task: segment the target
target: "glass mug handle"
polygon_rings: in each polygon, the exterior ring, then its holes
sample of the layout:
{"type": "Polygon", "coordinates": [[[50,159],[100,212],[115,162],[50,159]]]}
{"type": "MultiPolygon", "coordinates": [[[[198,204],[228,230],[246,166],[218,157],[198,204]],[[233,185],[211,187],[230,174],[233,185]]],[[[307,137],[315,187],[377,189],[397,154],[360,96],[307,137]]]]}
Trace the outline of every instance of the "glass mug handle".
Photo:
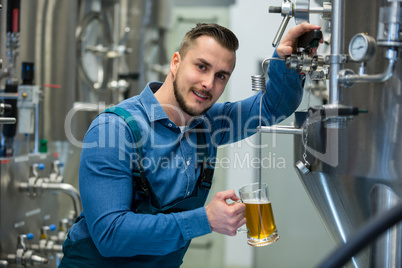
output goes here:
{"type": "MultiPolygon", "coordinates": [[[[248,233],[248,230],[243,226],[237,229],[238,234],[239,233],[248,233]]],[[[233,202],[229,204],[230,206],[235,204],[238,203],[243,203],[240,199],[237,201],[233,202]]]]}

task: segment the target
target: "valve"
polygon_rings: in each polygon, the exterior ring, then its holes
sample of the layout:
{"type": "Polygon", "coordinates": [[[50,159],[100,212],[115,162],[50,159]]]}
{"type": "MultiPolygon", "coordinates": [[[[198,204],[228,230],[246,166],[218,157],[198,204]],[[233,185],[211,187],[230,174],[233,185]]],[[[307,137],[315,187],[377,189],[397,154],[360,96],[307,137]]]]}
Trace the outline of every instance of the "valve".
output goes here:
{"type": "Polygon", "coordinates": [[[280,13],[284,17],[272,44],[275,48],[280,41],[286,28],[290,18],[294,17],[296,24],[300,24],[304,22],[309,22],[309,14],[321,14],[322,18],[326,20],[330,20],[332,6],[330,2],[324,2],[322,7],[314,8],[310,8],[310,0],[294,0],[294,4],[291,0],[285,0],[280,7],[276,6],[269,6],[269,13],[280,13]]]}
{"type": "Polygon", "coordinates": [[[59,231],[56,237],[51,239],[55,241],[56,241],[61,244],[64,243],[65,239],[66,239],[67,235],[69,229],[70,221],[69,219],[61,219],[59,223],[59,231]]]}
{"type": "Polygon", "coordinates": [[[53,224],[52,224],[48,226],[43,226],[41,229],[41,234],[40,239],[43,240],[48,240],[49,236],[49,234],[48,236],[49,231],[53,231],[56,230],[56,226],[53,224]]]}
{"type": "Polygon", "coordinates": [[[49,254],[58,253],[62,253],[62,245],[58,245],[54,243],[58,241],[55,241],[50,237],[49,232],[57,230],[56,229],[56,227],[53,223],[52,225],[46,226],[41,227],[41,234],[40,239],[38,244],[33,244],[31,245],[31,249],[32,249],[46,255],[49,254]]]}
{"type": "Polygon", "coordinates": [[[318,43],[322,38],[322,32],[319,30],[314,30],[300,36],[298,40],[297,48],[297,52],[289,56],[284,60],[288,68],[293,69],[300,73],[309,74],[312,81],[313,80],[325,80],[328,78],[329,70],[328,72],[329,66],[325,61],[324,56],[317,55],[311,56],[312,49],[318,47],[318,43]]]}
{"type": "Polygon", "coordinates": [[[40,178],[39,177],[39,171],[44,170],[45,166],[43,163],[34,163],[31,167],[32,178],[33,176],[36,179],[40,178]]]}
{"type": "Polygon", "coordinates": [[[43,265],[48,263],[48,259],[46,258],[41,257],[37,255],[34,255],[32,250],[28,250],[27,244],[27,240],[32,240],[34,236],[33,236],[32,232],[27,234],[23,234],[18,236],[18,240],[17,245],[16,254],[9,254],[7,257],[7,262],[11,264],[16,264],[17,267],[26,267],[38,265],[43,265]]]}
{"type": "Polygon", "coordinates": [[[49,178],[50,182],[59,183],[63,182],[63,176],[62,178],[60,169],[65,165],[59,160],[54,160],[52,164],[52,171],[49,176],[49,178]]]}

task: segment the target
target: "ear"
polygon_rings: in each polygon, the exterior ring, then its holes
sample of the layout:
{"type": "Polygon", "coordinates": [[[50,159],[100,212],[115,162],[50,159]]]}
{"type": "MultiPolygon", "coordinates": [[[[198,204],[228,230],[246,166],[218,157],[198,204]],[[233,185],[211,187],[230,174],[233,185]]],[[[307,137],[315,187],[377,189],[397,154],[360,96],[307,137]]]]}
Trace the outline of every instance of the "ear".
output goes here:
{"type": "Polygon", "coordinates": [[[181,57],[179,53],[180,52],[175,52],[171,60],[170,68],[171,74],[172,72],[173,78],[175,76],[179,67],[181,61],[181,57]]]}

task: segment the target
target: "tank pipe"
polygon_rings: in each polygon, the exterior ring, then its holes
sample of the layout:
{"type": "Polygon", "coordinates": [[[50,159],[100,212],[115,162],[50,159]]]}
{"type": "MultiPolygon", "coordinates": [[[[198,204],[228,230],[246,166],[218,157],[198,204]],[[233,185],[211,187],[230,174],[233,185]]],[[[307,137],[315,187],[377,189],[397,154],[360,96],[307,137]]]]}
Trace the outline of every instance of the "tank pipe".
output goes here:
{"type": "Polygon", "coordinates": [[[41,188],[42,190],[55,191],[59,191],[68,195],[72,198],[74,207],[75,215],[75,217],[78,217],[82,210],[80,195],[77,189],[71,185],[70,184],[62,183],[42,183],[41,188]]]}
{"type": "Polygon", "coordinates": [[[378,82],[383,82],[389,79],[393,74],[396,68],[396,60],[389,60],[389,63],[387,68],[385,72],[381,74],[367,75],[368,74],[358,75],[350,75],[340,76],[339,78],[339,82],[347,85],[349,84],[365,82],[369,83],[378,82]]]}
{"type": "Polygon", "coordinates": [[[296,128],[291,126],[260,126],[262,127],[257,127],[257,132],[268,133],[286,134],[301,135],[303,134],[303,129],[296,128]]]}
{"type": "MultiPolygon", "coordinates": [[[[17,100],[18,98],[18,93],[11,93],[7,92],[9,93],[2,92],[4,93],[0,93],[0,98],[4,99],[17,100]]],[[[0,79],[1,81],[1,77],[0,79]]]]}
{"type": "Polygon", "coordinates": [[[339,247],[331,254],[321,263],[319,264],[318,268],[335,268],[342,267],[355,255],[376,239],[383,233],[397,223],[402,220],[402,201],[389,210],[383,213],[377,215],[366,224],[352,237],[346,243],[339,247]]]}
{"type": "Polygon", "coordinates": [[[16,118],[0,117],[0,124],[15,124],[16,122],[16,118]]]}
{"type": "MultiPolygon", "coordinates": [[[[62,253],[63,251],[63,246],[61,245],[55,244],[51,244],[53,245],[46,245],[45,248],[46,253],[62,253]]],[[[31,246],[30,244],[30,249],[31,249],[36,252],[41,252],[42,248],[39,244],[32,244],[31,246]]]]}
{"type": "MultiPolygon", "coordinates": [[[[74,207],[75,217],[78,217],[82,210],[81,201],[80,197],[79,192],[75,187],[69,184],[63,183],[47,183],[44,182],[40,183],[36,183],[33,187],[35,191],[41,190],[50,191],[59,191],[68,195],[72,198],[74,207]]],[[[20,183],[19,187],[20,189],[21,190],[30,192],[30,187],[29,183],[20,183]]]]}
{"type": "Polygon", "coordinates": [[[341,54],[340,47],[341,43],[340,39],[341,35],[341,31],[343,27],[341,12],[342,4],[342,0],[333,0],[332,10],[331,31],[331,53],[332,55],[330,65],[331,63],[330,71],[329,104],[339,104],[339,93],[338,74],[340,70],[341,58],[341,54]]]}
{"type": "Polygon", "coordinates": [[[310,7],[309,10],[309,14],[318,14],[320,15],[324,13],[325,11],[323,7],[310,7]]]}
{"type": "Polygon", "coordinates": [[[72,113],[75,114],[75,113],[80,111],[91,112],[96,112],[100,113],[102,110],[100,109],[106,109],[106,106],[102,107],[99,104],[99,108],[97,104],[80,102],[75,102],[72,109],[72,113]]]}
{"type": "Polygon", "coordinates": [[[37,103],[35,107],[35,129],[34,146],[34,154],[38,154],[39,152],[39,103],[37,103]]]}

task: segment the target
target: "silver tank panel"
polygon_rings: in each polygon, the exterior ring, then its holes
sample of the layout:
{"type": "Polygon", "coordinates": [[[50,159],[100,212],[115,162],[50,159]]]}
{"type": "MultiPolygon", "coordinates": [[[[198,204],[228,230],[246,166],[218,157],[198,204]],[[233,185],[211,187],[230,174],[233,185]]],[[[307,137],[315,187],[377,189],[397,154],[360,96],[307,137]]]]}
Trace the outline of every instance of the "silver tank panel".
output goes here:
{"type": "MultiPolygon", "coordinates": [[[[305,188],[320,214],[329,233],[337,245],[343,243],[375,214],[385,211],[398,201],[402,195],[402,146],[401,137],[402,133],[402,66],[400,56],[394,74],[388,81],[380,83],[356,83],[352,88],[340,88],[339,104],[356,107],[369,112],[359,114],[343,128],[326,128],[321,121],[307,127],[308,136],[307,145],[312,149],[308,154],[308,159],[311,164],[311,172],[306,175],[297,170],[305,188]],[[323,153],[335,153],[331,165],[321,157],[313,157],[312,151],[323,153]]],[[[355,34],[363,32],[377,38],[379,7],[389,5],[391,1],[381,0],[356,0],[354,1],[342,1],[341,12],[342,21],[338,22],[342,27],[340,39],[341,54],[348,54],[349,41],[355,34]]],[[[390,230],[349,262],[348,267],[401,267],[401,224],[390,230]]],[[[384,56],[386,49],[378,46],[375,58],[367,63],[367,74],[381,74],[387,67],[387,62],[384,56]]],[[[295,162],[301,160],[304,149],[302,138],[298,135],[295,139],[295,162]]],[[[302,127],[307,112],[297,112],[296,117],[296,126],[302,127]]],[[[340,69],[353,69],[357,74],[360,64],[349,63],[343,65],[340,69]]]]}

